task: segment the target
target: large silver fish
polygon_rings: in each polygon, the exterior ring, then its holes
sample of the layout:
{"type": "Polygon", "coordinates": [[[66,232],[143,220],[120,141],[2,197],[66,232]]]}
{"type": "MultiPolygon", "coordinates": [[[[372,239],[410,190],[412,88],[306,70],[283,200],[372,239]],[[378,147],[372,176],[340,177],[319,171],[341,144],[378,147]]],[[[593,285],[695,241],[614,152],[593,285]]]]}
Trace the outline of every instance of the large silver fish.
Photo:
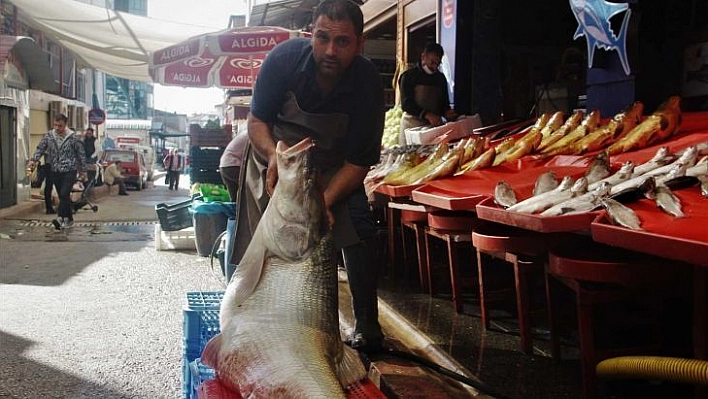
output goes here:
{"type": "Polygon", "coordinates": [[[640,165],[637,165],[634,169],[632,177],[635,177],[643,175],[648,172],[668,164],[676,160],[676,156],[670,154],[669,148],[666,146],[661,146],[657,151],[653,157],[648,161],[640,165]]]}
{"type": "Polygon", "coordinates": [[[226,290],[221,307],[220,318],[221,332],[208,343],[202,356],[203,361],[214,368],[221,382],[237,391],[245,398],[268,398],[277,397],[300,398],[345,398],[344,388],[365,377],[366,372],[356,352],[343,344],[339,332],[337,269],[331,235],[327,230],[322,198],[310,168],[309,151],[314,144],[309,138],[289,148],[282,141],[277,144],[279,181],[247,249],[226,290]]]}

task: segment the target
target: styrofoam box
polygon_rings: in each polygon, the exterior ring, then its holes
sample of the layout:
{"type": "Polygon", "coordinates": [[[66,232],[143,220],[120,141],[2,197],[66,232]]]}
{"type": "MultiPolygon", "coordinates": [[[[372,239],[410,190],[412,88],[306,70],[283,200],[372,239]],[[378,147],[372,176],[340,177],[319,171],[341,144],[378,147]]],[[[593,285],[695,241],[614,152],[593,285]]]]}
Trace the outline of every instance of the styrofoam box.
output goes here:
{"type": "Polygon", "coordinates": [[[456,121],[447,123],[443,125],[434,128],[422,127],[411,128],[405,130],[406,139],[408,144],[432,144],[436,138],[445,134],[448,135],[449,140],[454,140],[471,135],[473,130],[482,126],[481,120],[478,114],[470,116],[462,116],[456,121]]]}
{"type": "Polygon", "coordinates": [[[168,250],[189,249],[196,250],[195,233],[194,227],[187,227],[187,228],[175,231],[163,231],[160,225],[156,223],[154,233],[156,250],[161,251],[168,250]]]}

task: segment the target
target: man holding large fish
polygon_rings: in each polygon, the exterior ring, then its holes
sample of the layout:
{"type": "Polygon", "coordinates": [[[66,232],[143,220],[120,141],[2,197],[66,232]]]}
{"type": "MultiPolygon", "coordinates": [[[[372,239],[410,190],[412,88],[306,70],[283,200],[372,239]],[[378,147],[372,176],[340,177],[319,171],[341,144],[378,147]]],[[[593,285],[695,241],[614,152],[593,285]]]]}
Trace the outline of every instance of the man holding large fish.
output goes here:
{"type": "Polygon", "coordinates": [[[312,166],[321,173],[324,206],[336,248],[341,248],[351,290],[356,327],[348,342],[354,347],[372,351],[380,349],[383,336],[378,320],[376,285],[377,270],[371,255],[375,228],[362,182],[371,167],[379,161],[385,109],[382,84],[377,68],[360,54],[364,43],[362,13],[358,6],[349,0],[325,0],[319,4],[313,15],[312,39],[296,38],[280,44],[267,57],[261,68],[254,88],[248,124],[250,143],[242,171],[238,203],[238,221],[233,260],[238,264],[251,241],[261,216],[270,200],[279,177],[276,143],[280,141],[291,146],[310,136],[314,141],[312,166]]]}

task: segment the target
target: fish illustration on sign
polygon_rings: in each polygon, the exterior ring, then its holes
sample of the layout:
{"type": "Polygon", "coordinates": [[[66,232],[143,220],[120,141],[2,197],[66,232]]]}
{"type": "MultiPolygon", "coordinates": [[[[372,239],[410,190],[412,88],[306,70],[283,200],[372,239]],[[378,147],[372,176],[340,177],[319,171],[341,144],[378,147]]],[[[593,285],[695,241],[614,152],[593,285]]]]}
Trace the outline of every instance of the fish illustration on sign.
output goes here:
{"type": "Polygon", "coordinates": [[[569,0],[571,9],[579,25],[573,37],[574,40],[582,36],[586,36],[589,68],[593,66],[594,51],[596,47],[606,50],[613,50],[617,51],[622,66],[626,75],[630,75],[630,69],[626,51],[626,35],[631,12],[627,3],[613,3],[603,0],[569,0]],[[625,12],[619,35],[615,35],[610,23],[612,16],[625,12]]]}

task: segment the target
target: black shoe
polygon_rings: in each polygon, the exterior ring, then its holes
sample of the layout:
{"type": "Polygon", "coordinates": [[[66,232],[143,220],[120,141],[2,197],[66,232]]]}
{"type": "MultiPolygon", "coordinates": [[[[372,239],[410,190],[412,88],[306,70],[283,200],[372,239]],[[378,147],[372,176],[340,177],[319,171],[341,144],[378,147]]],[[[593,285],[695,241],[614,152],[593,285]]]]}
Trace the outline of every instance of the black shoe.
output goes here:
{"type": "Polygon", "coordinates": [[[59,218],[54,219],[53,218],[52,223],[56,230],[61,230],[63,222],[63,218],[59,217],[59,218]]]}
{"type": "Polygon", "coordinates": [[[126,192],[119,192],[118,195],[123,195],[125,196],[130,195],[126,192]]]}
{"type": "Polygon", "coordinates": [[[56,214],[56,211],[52,209],[47,209],[46,212],[46,214],[56,214]]]}

